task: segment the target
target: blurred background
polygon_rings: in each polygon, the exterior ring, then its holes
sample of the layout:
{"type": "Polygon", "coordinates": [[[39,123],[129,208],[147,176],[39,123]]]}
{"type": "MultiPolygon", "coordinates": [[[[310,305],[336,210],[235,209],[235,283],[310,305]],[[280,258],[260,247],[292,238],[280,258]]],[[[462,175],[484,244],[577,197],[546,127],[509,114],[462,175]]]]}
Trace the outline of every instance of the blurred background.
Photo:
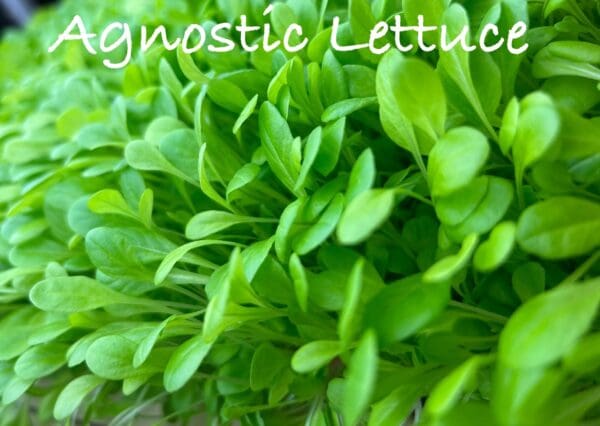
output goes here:
{"type": "Polygon", "coordinates": [[[0,0],[0,33],[8,28],[22,26],[28,21],[35,9],[55,2],[57,0],[0,0]]]}

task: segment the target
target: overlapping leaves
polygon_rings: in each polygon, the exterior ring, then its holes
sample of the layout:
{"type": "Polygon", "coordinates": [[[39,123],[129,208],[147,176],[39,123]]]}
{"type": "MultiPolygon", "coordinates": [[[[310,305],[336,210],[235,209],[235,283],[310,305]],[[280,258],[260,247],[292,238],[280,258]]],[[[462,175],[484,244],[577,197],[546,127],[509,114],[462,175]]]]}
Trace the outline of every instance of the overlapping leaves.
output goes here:
{"type": "Polygon", "coordinates": [[[6,37],[0,46],[0,74],[0,395],[0,425],[28,421],[30,406],[38,407],[39,424],[69,418],[127,424],[148,407],[162,407],[162,418],[183,423],[202,412],[219,424],[396,425],[415,415],[422,424],[528,424],[532,418],[546,425],[597,423],[599,348],[597,317],[600,289],[597,278],[600,241],[600,146],[598,73],[599,11],[592,1],[515,2],[385,1],[278,1],[271,15],[263,16],[263,1],[129,2],[100,8],[93,1],[69,2],[40,17],[25,33],[6,37]],[[299,54],[232,51],[224,55],[204,50],[191,55],[156,48],[138,58],[121,73],[105,71],[98,57],[85,57],[74,43],[50,56],[22,55],[26,51],[45,52],[47,34],[58,33],[75,12],[99,26],[126,14],[134,24],[166,22],[173,31],[197,21],[235,20],[244,13],[256,24],[270,22],[276,34],[292,22],[301,22],[311,36],[310,46],[299,54]],[[457,51],[432,54],[392,52],[382,56],[328,49],[332,15],[348,15],[338,35],[345,44],[363,42],[373,24],[398,12],[414,25],[420,12],[430,24],[448,23],[451,33],[469,23],[474,33],[491,21],[506,29],[517,20],[530,22],[530,52],[525,55],[457,51]]]}

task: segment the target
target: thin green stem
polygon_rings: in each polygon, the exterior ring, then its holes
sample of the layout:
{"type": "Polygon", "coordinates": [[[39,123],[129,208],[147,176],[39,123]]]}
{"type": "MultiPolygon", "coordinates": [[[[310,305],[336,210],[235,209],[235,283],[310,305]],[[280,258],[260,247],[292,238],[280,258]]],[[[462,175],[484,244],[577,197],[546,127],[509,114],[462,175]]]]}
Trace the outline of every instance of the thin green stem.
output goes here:
{"type": "Polygon", "coordinates": [[[197,294],[192,291],[181,286],[176,286],[172,285],[174,286],[168,286],[167,288],[199,302],[206,303],[206,300],[198,294],[197,294]]]}
{"type": "MultiPolygon", "coordinates": [[[[118,304],[137,306],[141,306],[151,308],[154,312],[158,313],[162,313],[172,315],[180,315],[183,313],[179,311],[170,307],[165,306],[166,302],[163,302],[152,299],[139,298],[131,297],[127,297],[127,299],[118,304]]],[[[199,307],[194,307],[195,310],[199,307]]]]}
{"type": "Polygon", "coordinates": [[[178,302],[168,301],[163,301],[164,304],[174,308],[189,309],[194,310],[198,310],[199,306],[191,304],[178,302]]]}
{"type": "MultiPolygon", "coordinates": [[[[248,331],[252,331],[252,336],[260,336],[264,338],[267,338],[294,346],[301,346],[306,342],[301,338],[278,333],[260,324],[253,323],[255,324],[249,324],[245,327],[248,331]]],[[[244,330],[240,329],[239,331],[243,334],[244,330]]]]}
{"type": "Polygon", "coordinates": [[[600,260],[600,250],[597,251],[591,256],[572,273],[566,279],[562,281],[560,285],[577,282],[600,260]]]}
{"type": "Polygon", "coordinates": [[[421,155],[420,152],[414,152],[413,155],[419,169],[426,180],[429,183],[429,179],[427,170],[425,164],[421,155]]]}
{"type": "Polygon", "coordinates": [[[508,321],[507,317],[488,311],[478,307],[455,301],[450,301],[449,304],[452,307],[468,312],[475,314],[483,318],[496,322],[500,324],[504,324],[508,321]]]}
{"type": "Polygon", "coordinates": [[[432,201],[426,198],[421,195],[410,190],[406,189],[402,187],[397,187],[393,190],[399,195],[405,195],[418,200],[430,206],[434,206],[433,205],[432,201]]]}
{"type": "MultiPolygon", "coordinates": [[[[174,267],[169,275],[169,279],[172,283],[176,285],[196,284],[204,285],[208,283],[210,276],[182,270],[174,267]]],[[[206,268],[209,269],[215,270],[219,268],[215,266],[214,268],[206,268]]]]}
{"type": "Polygon", "coordinates": [[[523,173],[521,172],[517,169],[515,169],[515,180],[517,196],[519,209],[523,210],[525,206],[525,203],[523,189],[523,173]]]}

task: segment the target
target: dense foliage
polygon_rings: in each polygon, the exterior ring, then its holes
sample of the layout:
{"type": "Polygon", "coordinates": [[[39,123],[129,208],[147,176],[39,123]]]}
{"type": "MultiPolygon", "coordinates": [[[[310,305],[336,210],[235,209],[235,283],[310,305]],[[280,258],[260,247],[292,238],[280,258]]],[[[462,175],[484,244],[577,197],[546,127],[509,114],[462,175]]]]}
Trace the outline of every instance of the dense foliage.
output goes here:
{"type": "Polygon", "coordinates": [[[240,420],[245,425],[348,425],[395,426],[410,418],[424,425],[545,425],[598,424],[600,417],[599,245],[600,239],[600,11],[595,0],[488,0],[482,1],[416,0],[286,1],[264,19],[265,0],[131,0],[111,1],[73,0],[37,16],[26,31],[6,35],[0,45],[0,425],[50,424],[75,419],[123,425],[150,413],[165,422],[184,423],[201,412],[215,425],[240,420]],[[182,54],[155,48],[121,71],[106,70],[101,55],[90,57],[79,43],[66,43],[51,56],[44,52],[77,12],[92,32],[115,20],[152,25],[165,23],[173,35],[191,23],[233,21],[245,12],[257,24],[269,18],[276,32],[300,21],[312,40],[308,48],[294,56],[281,51],[182,54]],[[377,21],[399,13],[412,24],[421,12],[431,24],[446,23],[453,32],[469,24],[474,35],[489,21],[505,29],[521,20],[529,23],[527,54],[446,52],[374,55],[367,51],[334,53],[328,48],[331,17],[344,16],[343,40],[362,42],[377,21]]]}

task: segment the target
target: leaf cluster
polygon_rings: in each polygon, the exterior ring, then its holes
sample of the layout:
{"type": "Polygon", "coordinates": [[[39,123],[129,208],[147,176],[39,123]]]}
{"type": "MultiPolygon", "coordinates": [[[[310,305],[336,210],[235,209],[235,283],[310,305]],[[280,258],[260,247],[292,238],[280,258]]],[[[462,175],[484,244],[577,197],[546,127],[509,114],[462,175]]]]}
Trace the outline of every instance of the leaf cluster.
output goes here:
{"type": "Polygon", "coordinates": [[[193,424],[201,412],[216,425],[394,426],[410,420],[423,425],[576,425],[600,422],[600,338],[597,313],[600,302],[600,20],[597,2],[566,0],[535,2],[508,0],[452,2],[448,0],[292,0],[277,2],[273,14],[264,17],[265,0],[143,1],[98,2],[71,0],[43,13],[24,32],[7,34],[0,43],[0,266],[0,425],[105,421],[126,426],[149,411],[158,411],[158,423],[193,424]],[[297,21],[310,32],[310,45],[298,54],[233,51],[222,55],[203,50],[191,55],[155,48],[139,56],[122,72],[105,70],[100,58],[88,56],[77,43],[68,43],[52,55],[41,53],[76,12],[92,29],[125,16],[132,26],[165,24],[175,31],[192,23],[235,22],[243,13],[257,26],[269,22],[276,32],[297,21]],[[469,25],[474,35],[490,22],[507,29],[518,21],[529,22],[529,52],[518,57],[506,52],[391,52],[382,57],[356,52],[333,52],[329,45],[332,16],[341,16],[343,44],[364,42],[365,29],[400,12],[413,25],[421,13],[431,25],[447,24],[451,31],[469,25]]]}

